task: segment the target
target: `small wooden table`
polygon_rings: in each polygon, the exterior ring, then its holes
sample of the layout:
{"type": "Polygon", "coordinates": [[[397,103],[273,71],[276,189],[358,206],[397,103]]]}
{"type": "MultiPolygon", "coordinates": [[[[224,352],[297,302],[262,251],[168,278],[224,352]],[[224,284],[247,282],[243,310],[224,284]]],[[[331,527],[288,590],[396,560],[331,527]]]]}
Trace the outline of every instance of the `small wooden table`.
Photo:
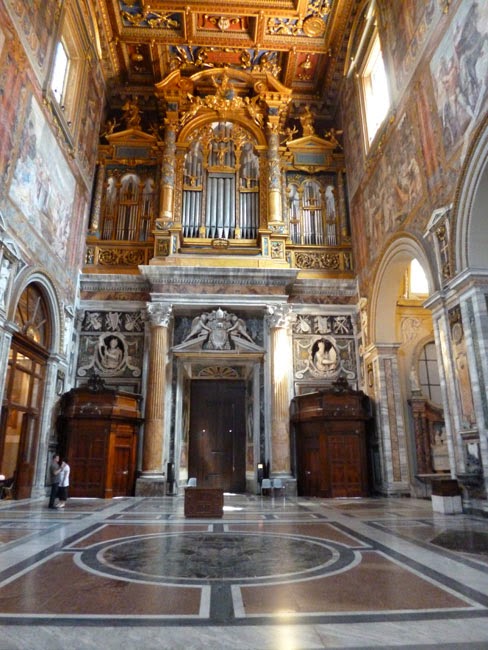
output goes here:
{"type": "Polygon", "coordinates": [[[224,498],[222,489],[214,488],[185,487],[184,512],[186,518],[222,518],[223,514],[223,510],[224,498]]]}

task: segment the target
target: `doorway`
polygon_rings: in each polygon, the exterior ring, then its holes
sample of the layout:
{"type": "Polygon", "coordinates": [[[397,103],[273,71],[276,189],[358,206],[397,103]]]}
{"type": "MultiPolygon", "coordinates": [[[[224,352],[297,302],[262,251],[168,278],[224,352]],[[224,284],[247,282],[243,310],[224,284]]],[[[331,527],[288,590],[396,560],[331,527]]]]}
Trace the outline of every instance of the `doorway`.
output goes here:
{"type": "Polygon", "coordinates": [[[191,380],[188,476],[197,478],[197,486],[202,487],[220,488],[226,491],[239,493],[245,491],[246,481],[245,471],[246,465],[245,382],[225,380],[191,380]]]}
{"type": "Polygon", "coordinates": [[[45,376],[46,360],[38,353],[26,346],[21,344],[14,338],[10,351],[5,393],[3,401],[0,428],[0,472],[8,478],[14,478],[14,497],[19,498],[26,498],[30,496],[33,483],[38,441],[39,427],[45,376]]]}

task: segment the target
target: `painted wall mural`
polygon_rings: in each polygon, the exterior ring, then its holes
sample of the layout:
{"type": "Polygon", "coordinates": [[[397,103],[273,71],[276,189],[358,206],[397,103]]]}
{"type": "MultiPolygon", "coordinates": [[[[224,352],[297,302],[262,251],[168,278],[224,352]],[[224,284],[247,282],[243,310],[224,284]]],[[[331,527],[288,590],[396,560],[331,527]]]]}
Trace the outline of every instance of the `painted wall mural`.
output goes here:
{"type": "Polygon", "coordinates": [[[9,197],[29,221],[31,225],[36,231],[41,232],[45,242],[62,261],[66,260],[76,185],[74,177],[54,136],[36,100],[32,96],[27,107],[20,149],[9,190],[9,197]]]}
{"type": "Polygon", "coordinates": [[[410,78],[427,44],[435,26],[442,15],[440,3],[436,0],[426,0],[422,2],[415,0],[403,0],[399,2],[393,2],[389,0],[382,0],[381,5],[381,12],[384,24],[388,27],[386,31],[387,47],[390,53],[395,73],[390,78],[395,96],[400,93],[407,87],[410,78]]]}
{"type": "Polygon", "coordinates": [[[49,57],[49,48],[53,42],[52,38],[57,28],[62,0],[31,0],[27,2],[21,2],[17,0],[6,0],[5,4],[20,36],[24,47],[34,71],[40,83],[44,81],[47,73],[49,57]]]}
{"type": "Polygon", "coordinates": [[[461,2],[457,12],[431,60],[430,67],[439,117],[442,124],[443,141],[448,157],[467,129],[486,107],[488,96],[488,3],[475,0],[461,2]]]}
{"type": "MultiPolygon", "coordinates": [[[[417,206],[423,197],[424,193],[421,165],[417,151],[417,141],[413,126],[408,116],[404,114],[388,144],[385,148],[386,155],[382,157],[372,176],[366,189],[364,198],[368,220],[367,225],[370,242],[380,242],[399,227],[417,206]]],[[[370,251],[372,257],[380,251],[376,245],[370,251]]]]}
{"type": "Polygon", "coordinates": [[[357,189],[361,179],[361,174],[364,168],[364,154],[362,129],[359,110],[351,110],[351,107],[359,106],[359,95],[357,90],[357,86],[352,80],[346,84],[343,105],[346,118],[344,121],[345,126],[343,136],[345,157],[347,161],[347,175],[349,196],[353,197],[357,189]]]}
{"type": "Polygon", "coordinates": [[[19,109],[23,102],[22,97],[26,83],[25,64],[25,55],[19,42],[12,35],[10,28],[10,22],[0,6],[0,42],[2,46],[0,50],[0,181],[4,184],[11,160],[15,136],[22,113],[19,109]]]}

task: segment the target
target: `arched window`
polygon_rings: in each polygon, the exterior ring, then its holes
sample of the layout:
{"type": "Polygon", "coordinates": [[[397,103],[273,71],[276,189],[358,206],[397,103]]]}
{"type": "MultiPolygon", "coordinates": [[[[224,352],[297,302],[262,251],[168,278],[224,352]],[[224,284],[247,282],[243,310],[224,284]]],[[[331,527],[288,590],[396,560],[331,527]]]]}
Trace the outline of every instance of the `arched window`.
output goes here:
{"type": "Polygon", "coordinates": [[[51,330],[45,298],[36,284],[31,284],[26,287],[21,296],[18,303],[15,315],[15,323],[20,329],[22,335],[33,341],[42,348],[46,349],[50,347],[51,330]]]}

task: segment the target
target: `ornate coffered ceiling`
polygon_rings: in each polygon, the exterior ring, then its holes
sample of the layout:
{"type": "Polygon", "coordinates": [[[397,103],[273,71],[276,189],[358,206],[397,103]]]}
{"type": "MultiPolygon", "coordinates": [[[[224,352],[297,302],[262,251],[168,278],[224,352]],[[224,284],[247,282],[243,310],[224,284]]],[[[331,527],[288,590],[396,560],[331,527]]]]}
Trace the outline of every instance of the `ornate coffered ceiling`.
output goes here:
{"type": "Polygon", "coordinates": [[[343,74],[349,36],[361,0],[235,0],[220,4],[202,0],[190,3],[180,0],[170,2],[137,0],[103,0],[96,3],[95,11],[101,28],[104,65],[109,89],[109,106],[113,109],[120,107],[127,96],[135,93],[148,109],[154,104],[154,110],[158,110],[153,88],[175,70],[179,70],[182,77],[194,75],[198,72],[223,67],[248,72],[257,76],[270,74],[293,92],[289,110],[290,118],[296,117],[304,105],[309,104],[317,117],[330,124],[337,122],[336,110],[343,74]]]}

